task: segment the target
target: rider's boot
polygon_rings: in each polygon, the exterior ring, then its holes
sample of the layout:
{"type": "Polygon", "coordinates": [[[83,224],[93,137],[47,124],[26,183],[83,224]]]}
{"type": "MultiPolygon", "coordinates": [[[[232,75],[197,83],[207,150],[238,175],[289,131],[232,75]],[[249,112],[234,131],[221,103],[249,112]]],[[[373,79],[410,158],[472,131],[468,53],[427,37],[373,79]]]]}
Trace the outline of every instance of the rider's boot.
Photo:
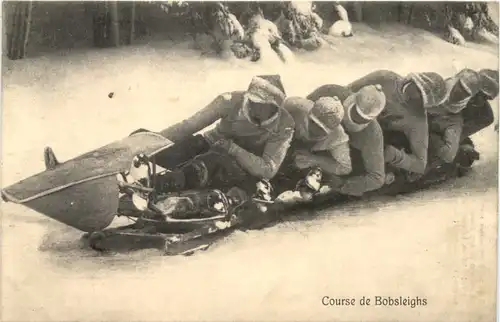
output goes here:
{"type": "Polygon", "coordinates": [[[233,187],[226,193],[231,209],[233,209],[242,205],[249,201],[249,195],[242,189],[237,187],[233,187]]]}
{"type": "Polygon", "coordinates": [[[299,191],[303,198],[308,199],[312,199],[312,197],[320,191],[322,181],[323,177],[323,172],[320,167],[315,167],[310,170],[306,176],[297,183],[295,191],[299,191]]]}
{"type": "Polygon", "coordinates": [[[51,147],[46,147],[44,150],[44,161],[46,169],[49,170],[53,169],[60,164],[55,155],[51,147]]]}
{"type": "Polygon", "coordinates": [[[148,157],[144,154],[141,153],[134,156],[131,167],[128,174],[132,177],[133,181],[142,185],[146,187],[150,187],[151,183],[151,168],[148,157]]]}
{"type": "Polygon", "coordinates": [[[271,183],[267,180],[265,179],[261,179],[256,183],[255,190],[253,197],[255,199],[267,202],[270,202],[272,199],[273,187],[271,183]]]}
{"type": "Polygon", "coordinates": [[[267,179],[262,179],[257,182],[255,187],[255,191],[252,197],[255,205],[257,209],[261,212],[266,212],[267,208],[266,204],[272,202],[273,196],[272,197],[273,191],[273,186],[267,179]]]}
{"type": "Polygon", "coordinates": [[[455,160],[457,164],[458,170],[458,177],[462,177],[469,173],[472,168],[472,164],[476,161],[480,159],[480,154],[475,148],[471,140],[466,139],[461,144],[455,160]]]}

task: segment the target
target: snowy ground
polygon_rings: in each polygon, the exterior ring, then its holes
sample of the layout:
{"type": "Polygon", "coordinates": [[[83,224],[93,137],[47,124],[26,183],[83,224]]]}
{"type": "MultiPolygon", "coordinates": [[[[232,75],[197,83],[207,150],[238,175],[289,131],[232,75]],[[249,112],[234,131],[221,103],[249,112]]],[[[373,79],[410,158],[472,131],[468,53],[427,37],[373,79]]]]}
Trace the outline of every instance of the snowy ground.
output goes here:
{"type": "MultiPolygon", "coordinates": [[[[283,320],[346,321],[492,321],[495,313],[496,282],[497,194],[497,135],[490,126],[474,138],[482,155],[471,177],[458,180],[442,188],[395,199],[371,200],[314,214],[314,218],[286,223],[261,231],[234,234],[208,251],[192,257],[161,257],[155,250],[104,257],[78,247],[80,233],[16,205],[2,203],[2,320],[31,321],[140,321],[180,320],[187,321],[283,320]],[[379,296],[427,298],[427,305],[422,307],[329,307],[321,305],[323,296],[343,299],[379,296]]],[[[472,68],[498,68],[498,51],[493,47],[458,48],[424,32],[387,26],[377,30],[358,25],[356,37],[339,41],[334,48],[300,55],[292,66],[268,65],[203,58],[179,44],[174,50],[166,43],[157,42],[138,47],[62,54],[10,63],[9,71],[4,73],[2,186],[6,186],[43,169],[42,149],[50,144],[62,161],[125,136],[138,126],[158,130],[193,113],[222,91],[244,89],[254,73],[281,72],[289,95],[304,95],[323,83],[347,83],[375,69],[388,68],[403,74],[412,71],[437,71],[447,76],[453,73],[452,60],[472,68]]]]}

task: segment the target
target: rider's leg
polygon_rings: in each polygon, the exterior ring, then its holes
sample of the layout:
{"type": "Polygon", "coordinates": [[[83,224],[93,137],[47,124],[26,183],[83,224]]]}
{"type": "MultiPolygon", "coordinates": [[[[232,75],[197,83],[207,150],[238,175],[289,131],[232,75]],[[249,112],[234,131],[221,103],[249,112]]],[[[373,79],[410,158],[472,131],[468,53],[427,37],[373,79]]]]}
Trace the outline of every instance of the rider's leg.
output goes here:
{"type": "MultiPolygon", "coordinates": [[[[173,169],[186,162],[194,158],[198,155],[208,152],[210,145],[201,134],[186,137],[182,140],[175,142],[175,144],[168,148],[160,152],[155,155],[155,163],[160,166],[167,169],[173,169]]],[[[140,129],[134,131],[129,135],[146,132],[152,132],[141,127],[140,129]]]]}
{"type": "Polygon", "coordinates": [[[170,147],[162,151],[155,155],[155,163],[160,166],[167,169],[173,169],[177,168],[188,161],[193,159],[197,156],[208,152],[210,148],[209,144],[203,136],[198,134],[199,135],[190,136],[182,140],[177,142],[170,147]]]}
{"type": "Polygon", "coordinates": [[[222,191],[214,189],[205,189],[207,190],[185,191],[170,195],[166,198],[158,201],[155,204],[156,209],[161,211],[164,215],[178,219],[186,219],[196,217],[202,217],[207,218],[217,216],[224,216],[230,214],[234,208],[240,206],[247,200],[245,195],[233,189],[225,193],[222,191]]]}
{"type": "MultiPolygon", "coordinates": [[[[209,186],[224,189],[228,189],[235,186],[237,186],[247,191],[254,192],[256,183],[260,181],[259,179],[251,175],[239,165],[235,158],[227,154],[214,151],[210,151],[210,152],[200,155],[193,162],[194,165],[204,165],[208,171],[209,186]]],[[[200,177],[194,176],[193,186],[195,186],[199,183],[195,181],[200,177]]],[[[191,181],[188,175],[187,177],[188,181],[191,181]]],[[[185,168],[188,170],[189,166],[185,168]]]]}
{"type": "Polygon", "coordinates": [[[234,186],[238,186],[247,191],[254,190],[256,184],[259,180],[250,175],[238,165],[235,159],[228,155],[210,150],[209,152],[199,155],[176,170],[174,171],[165,173],[157,177],[157,187],[160,192],[175,191],[193,189],[207,188],[211,187],[219,189],[228,189],[234,186]]]}
{"type": "Polygon", "coordinates": [[[271,180],[272,184],[275,188],[278,195],[283,192],[290,190],[294,190],[299,180],[303,179],[306,173],[302,171],[294,166],[294,156],[295,150],[293,146],[288,149],[286,156],[281,165],[275,177],[271,180]]]}

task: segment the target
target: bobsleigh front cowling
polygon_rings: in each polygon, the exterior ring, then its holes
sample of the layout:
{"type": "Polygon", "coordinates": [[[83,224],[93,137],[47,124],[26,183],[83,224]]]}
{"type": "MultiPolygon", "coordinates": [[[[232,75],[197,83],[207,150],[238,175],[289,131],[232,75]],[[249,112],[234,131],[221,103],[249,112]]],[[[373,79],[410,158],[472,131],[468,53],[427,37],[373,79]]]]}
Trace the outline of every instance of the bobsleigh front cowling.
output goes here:
{"type": "Polygon", "coordinates": [[[111,143],[62,163],[52,169],[48,169],[4,188],[1,193],[4,200],[25,206],[58,221],[75,228],[86,232],[90,232],[103,229],[110,225],[118,210],[119,196],[119,188],[116,174],[129,170],[133,157],[140,153],[150,156],[174,144],[171,141],[156,133],[148,132],[141,132],[111,143]]]}

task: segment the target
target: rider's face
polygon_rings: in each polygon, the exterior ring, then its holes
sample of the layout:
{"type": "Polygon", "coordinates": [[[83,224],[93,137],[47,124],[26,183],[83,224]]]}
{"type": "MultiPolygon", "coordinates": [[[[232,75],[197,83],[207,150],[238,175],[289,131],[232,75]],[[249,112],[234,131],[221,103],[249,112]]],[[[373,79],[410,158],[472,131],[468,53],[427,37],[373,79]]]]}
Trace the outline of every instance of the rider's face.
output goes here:
{"type": "Polygon", "coordinates": [[[309,120],[309,123],[308,128],[309,134],[312,139],[320,139],[325,137],[329,134],[324,129],[311,120],[309,120]]]}
{"type": "Polygon", "coordinates": [[[415,83],[411,82],[409,84],[405,86],[404,93],[407,102],[413,104],[421,104],[423,101],[421,93],[415,83]]]}
{"type": "Polygon", "coordinates": [[[468,91],[466,90],[462,84],[462,82],[458,81],[453,87],[450,92],[449,97],[449,102],[454,103],[459,102],[469,97],[470,95],[468,91]]]}
{"type": "Polygon", "coordinates": [[[248,103],[248,109],[249,115],[252,120],[253,121],[258,124],[262,124],[264,122],[268,120],[276,113],[278,108],[274,104],[262,103],[258,103],[250,101],[248,103]]]}
{"type": "Polygon", "coordinates": [[[345,128],[350,132],[357,132],[361,131],[366,128],[371,121],[366,119],[359,114],[356,104],[351,104],[347,109],[347,113],[348,117],[345,118],[344,123],[345,128]]]}

